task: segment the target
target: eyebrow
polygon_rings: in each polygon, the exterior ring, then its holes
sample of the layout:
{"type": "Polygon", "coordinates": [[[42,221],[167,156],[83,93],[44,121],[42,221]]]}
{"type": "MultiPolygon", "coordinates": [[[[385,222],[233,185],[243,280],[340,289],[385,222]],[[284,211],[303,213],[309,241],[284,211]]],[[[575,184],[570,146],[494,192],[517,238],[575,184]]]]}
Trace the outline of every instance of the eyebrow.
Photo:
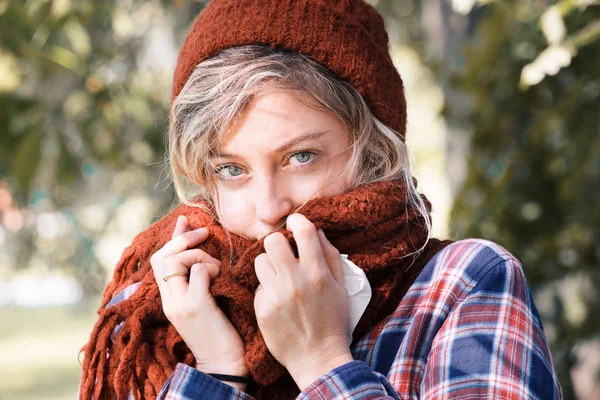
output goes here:
{"type": "MultiPolygon", "coordinates": [[[[305,141],[317,139],[330,132],[328,131],[317,131],[315,132],[308,132],[288,141],[284,143],[274,151],[278,153],[284,152],[297,145],[305,141]]],[[[223,158],[235,158],[240,157],[234,154],[222,153],[217,153],[214,157],[223,158]]]]}

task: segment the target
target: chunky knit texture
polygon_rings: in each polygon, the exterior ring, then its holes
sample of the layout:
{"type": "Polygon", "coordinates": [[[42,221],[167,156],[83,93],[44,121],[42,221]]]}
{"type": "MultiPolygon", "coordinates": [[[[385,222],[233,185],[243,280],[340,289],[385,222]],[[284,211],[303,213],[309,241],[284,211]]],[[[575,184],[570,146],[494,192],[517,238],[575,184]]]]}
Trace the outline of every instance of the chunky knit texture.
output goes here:
{"type": "Polygon", "coordinates": [[[376,116],[384,123],[396,131],[403,141],[406,131],[406,105],[402,80],[391,59],[388,46],[389,42],[382,17],[374,8],[362,0],[212,0],[196,18],[187,35],[180,51],[174,75],[171,101],[179,94],[197,64],[227,48],[251,44],[262,44],[295,51],[310,56],[353,85],[363,96],[376,116]]]}
{"type": "MultiPolygon", "coordinates": [[[[211,236],[199,247],[222,262],[220,275],[211,282],[210,291],[241,336],[245,346],[245,360],[256,383],[253,394],[260,399],[293,399],[300,391],[287,371],[269,352],[257,324],[254,311],[254,292],[258,284],[254,269],[254,260],[264,249],[262,240],[253,242],[235,235],[231,250],[225,231],[211,215],[199,208],[180,206],[138,236],[124,252],[111,281],[105,289],[102,303],[98,311],[99,318],[91,333],[89,341],[82,349],[85,353],[80,394],[81,400],[118,398],[126,399],[130,391],[138,399],[154,399],[178,362],[194,365],[194,357],[176,330],[163,313],[160,295],[150,263],[150,257],[170,239],[178,215],[186,215],[191,228],[208,227],[211,236]],[[130,298],[107,308],[108,302],[124,288],[136,282],[142,283],[130,298]],[[123,320],[124,324],[113,344],[110,337],[114,329],[123,320]]],[[[323,231],[337,249],[364,270],[372,288],[372,298],[354,333],[354,339],[362,337],[369,329],[391,314],[428,260],[450,242],[431,239],[420,253],[409,256],[424,244],[427,236],[422,215],[406,203],[406,188],[398,181],[373,183],[336,196],[312,199],[299,211],[323,231]]],[[[295,248],[294,238],[288,230],[281,231],[295,248]]]]}

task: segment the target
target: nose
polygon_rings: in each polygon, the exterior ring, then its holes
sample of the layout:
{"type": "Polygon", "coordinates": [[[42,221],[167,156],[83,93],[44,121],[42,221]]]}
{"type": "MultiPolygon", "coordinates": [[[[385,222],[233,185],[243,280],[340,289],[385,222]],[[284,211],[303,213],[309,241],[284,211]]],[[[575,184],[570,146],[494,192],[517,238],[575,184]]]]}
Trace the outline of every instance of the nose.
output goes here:
{"type": "Polygon", "coordinates": [[[293,208],[293,204],[292,195],[284,184],[276,182],[271,176],[260,178],[257,186],[256,201],[256,218],[260,234],[266,235],[281,225],[286,217],[290,214],[293,208]]]}

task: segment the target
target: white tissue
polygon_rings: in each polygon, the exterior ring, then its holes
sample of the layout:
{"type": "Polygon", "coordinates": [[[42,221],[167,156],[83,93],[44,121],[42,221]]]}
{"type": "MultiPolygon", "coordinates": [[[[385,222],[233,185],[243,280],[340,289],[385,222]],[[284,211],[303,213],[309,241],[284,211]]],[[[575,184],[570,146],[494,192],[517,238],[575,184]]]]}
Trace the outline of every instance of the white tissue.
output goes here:
{"type": "Polygon", "coordinates": [[[352,341],[352,334],[354,330],[365,310],[371,298],[372,293],[370,285],[364,271],[351,261],[346,254],[341,254],[341,261],[342,271],[346,294],[348,313],[348,328],[347,333],[348,335],[349,345],[352,341]]]}

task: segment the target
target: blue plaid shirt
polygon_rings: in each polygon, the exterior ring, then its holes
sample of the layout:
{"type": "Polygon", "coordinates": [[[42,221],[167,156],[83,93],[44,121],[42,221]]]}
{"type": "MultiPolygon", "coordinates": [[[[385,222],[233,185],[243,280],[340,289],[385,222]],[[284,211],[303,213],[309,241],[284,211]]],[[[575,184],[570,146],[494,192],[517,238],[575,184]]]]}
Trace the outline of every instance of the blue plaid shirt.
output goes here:
{"type": "MultiPolygon", "coordinates": [[[[303,390],[297,399],[449,399],[561,399],[562,395],[540,319],[520,263],[503,248],[489,241],[470,239],[456,242],[444,249],[429,261],[393,313],[374,327],[362,338],[353,342],[350,347],[354,360],[329,371],[303,390]]],[[[209,399],[254,399],[250,395],[180,362],[159,394],[158,399],[174,400],[209,399]]],[[[117,295],[109,306],[130,296],[138,286],[132,285],[117,295]]]]}

